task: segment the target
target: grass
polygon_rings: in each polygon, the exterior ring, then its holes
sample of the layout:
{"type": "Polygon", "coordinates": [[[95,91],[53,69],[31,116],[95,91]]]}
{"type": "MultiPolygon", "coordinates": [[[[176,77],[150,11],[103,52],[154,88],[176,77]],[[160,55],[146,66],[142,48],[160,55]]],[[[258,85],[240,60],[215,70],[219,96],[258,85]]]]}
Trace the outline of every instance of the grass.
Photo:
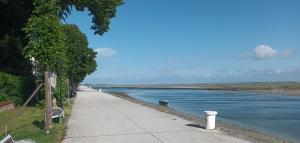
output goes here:
{"type": "MultiPolygon", "coordinates": [[[[12,135],[12,136],[15,140],[24,139],[29,139],[42,143],[56,143],[61,141],[63,137],[65,132],[65,127],[66,129],[64,122],[63,123],[53,122],[53,128],[51,129],[49,134],[45,134],[45,131],[43,130],[44,126],[44,111],[38,107],[28,107],[24,108],[23,112],[12,125],[8,127],[8,133],[12,135]]],[[[13,117],[17,110],[10,110],[12,111],[8,111],[0,113],[0,128],[2,129],[7,122],[13,117]]],[[[65,106],[65,115],[67,118],[70,114],[71,108],[71,106],[65,106]]],[[[1,133],[0,138],[1,139],[6,135],[2,134],[1,133]]]]}

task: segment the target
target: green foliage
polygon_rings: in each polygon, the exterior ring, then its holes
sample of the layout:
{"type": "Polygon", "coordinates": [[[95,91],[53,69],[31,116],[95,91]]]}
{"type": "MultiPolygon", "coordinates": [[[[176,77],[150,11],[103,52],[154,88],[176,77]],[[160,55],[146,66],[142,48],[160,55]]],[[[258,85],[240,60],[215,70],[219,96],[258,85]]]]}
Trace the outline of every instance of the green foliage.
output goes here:
{"type": "Polygon", "coordinates": [[[38,66],[44,71],[49,70],[53,70],[59,68],[64,68],[58,61],[66,62],[65,53],[66,53],[65,42],[65,36],[62,31],[62,27],[60,22],[60,18],[54,14],[51,10],[58,10],[56,6],[51,6],[56,4],[49,2],[45,2],[36,7],[33,13],[36,14],[31,16],[24,30],[26,34],[26,37],[29,41],[27,46],[25,47],[24,52],[25,57],[29,58],[34,57],[38,62],[38,66]],[[45,10],[42,9],[45,8],[45,10]]]}
{"type": "Polygon", "coordinates": [[[109,30],[110,18],[115,17],[116,13],[116,7],[122,4],[123,4],[123,0],[62,0],[60,4],[64,13],[62,12],[61,16],[66,16],[71,13],[71,9],[74,5],[76,9],[80,11],[84,11],[86,7],[90,11],[90,15],[94,16],[93,17],[92,20],[93,24],[90,28],[96,32],[93,33],[100,35],[102,35],[109,30]]]}
{"type": "Polygon", "coordinates": [[[67,74],[70,80],[71,79],[74,84],[78,84],[80,82],[84,79],[86,75],[90,74],[96,70],[96,60],[95,62],[96,53],[92,49],[88,48],[88,42],[86,37],[84,33],[82,33],[76,25],[68,25],[68,24],[63,26],[63,30],[67,38],[66,42],[67,52],[67,56],[69,60],[69,63],[67,73],[67,74]]]}
{"type": "Polygon", "coordinates": [[[44,99],[43,100],[39,100],[37,104],[37,106],[41,109],[45,109],[46,107],[46,103],[44,99]]]}
{"type": "Polygon", "coordinates": [[[21,77],[16,76],[9,74],[5,74],[7,73],[0,72],[0,101],[12,101],[18,104],[22,103],[23,89],[22,90],[23,81],[21,77]]]}
{"type": "Polygon", "coordinates": [[[33,5],[34,3],[35,8],[32,13],[35,15],[51,15],[55,16],[60,14],[61,9],[58,3],[60,1],[58,0],[34,0],[33,5]]]}
{"type": "MultiPolygon", "coordinates": [[[[116,12],[116,7],[122,4],[123,0],[5,0],[0,2],[0,51],[0,71],[4,71],[7,73],[12,73],[16,75],[22,75],[29,78],[19,77],[1,73],[0,86],[0,100],[12,100],[20,104],[32,91],[33,80],[31,79],[32,71],[32,64],[29,59],[33,56],[37,62],[35,67],[39,72],[38,76],[42,76],[43,71],[52,71],[60,73],[70,79],[73,87],[82,81],[86,75],[90,74],[95,71],[97,66],[95,61],[96,53],[92,49],[88,48],[88,44],[86,36],[74,25],[67,25],[63,26],[60,20],[65,16],[71,14],[71,8],[74,7],[80,11],[87,9],[93,17],[92,21],[93,23],[91,29],[95,31],[95,34],[102,35],[109,30],[110,18],[114,17],[116,12]]],[[[38,79],[43,77],[35,77],[38,79]]]]}
{"type": "Polygon", "coordinates": [[[2,72],[0,72],[0,101],[12,101],[16,104],[18,105],[22,104],[25,98],[26,100],[33,90],[34,85],[34,81],[32,77],[28,76],[18,76],[2,72]]]}

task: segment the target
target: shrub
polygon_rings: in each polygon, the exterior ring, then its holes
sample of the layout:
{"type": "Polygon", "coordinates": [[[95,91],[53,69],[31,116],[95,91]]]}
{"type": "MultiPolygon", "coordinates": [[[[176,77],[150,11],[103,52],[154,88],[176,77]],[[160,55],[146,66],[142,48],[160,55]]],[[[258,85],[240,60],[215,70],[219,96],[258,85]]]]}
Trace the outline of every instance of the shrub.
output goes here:
{"type": "Polygon", "coordinates": [[[16,103],[14,104],[22,104],[24,98],[25,99],[28,95],[25,94],[28,94],[32,89],[33,81],[31,77],[18,76],[2,72],[0,72],[0,102],[3,101],[12,101],[16,103]]]}
{"type": "Polygon", "coordinates": [[[0,72],[0,97],[0,101],[10,100],[15,102],[16,104],[20,104],[22,101],[22,81],[20,77],[12,75],[6,73],[0,72]]]}

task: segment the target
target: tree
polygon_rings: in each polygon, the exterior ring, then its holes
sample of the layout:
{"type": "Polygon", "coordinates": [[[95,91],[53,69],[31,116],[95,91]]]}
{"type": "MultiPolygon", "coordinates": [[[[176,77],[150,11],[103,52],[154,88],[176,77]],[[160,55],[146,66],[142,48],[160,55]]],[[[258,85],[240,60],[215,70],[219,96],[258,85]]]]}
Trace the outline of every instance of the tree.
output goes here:
{"type": "Polygon", "coordinates": [[[88,42],[86,37],[84,33],[82,33],[76,25],[71,24],[67,24],[63,26],[63,30],[67,38],[66,37],[67,56],[69,60],[67,74],[68,78],[71,80],[71,84],[75,86],[79,83],[84,79],[86,75],[90,74],[95,71],[97,66],[95,61],[96,55],[96,51],[95,53],[92,49],[88,48],[88,42]]]}
{"type": "Polygon", "coordinates": [[[65,36],[62,30],[62,25],[60,22],[60,18],[56,15],[59,13],[60,9],[55,0],[47,1],[40,0],[35,3],[36,6],[33,12],[33,14],[29,19],[24,30],[26,34],[26,37],[29,41],[24,50],[24,54],[26,58],[34,58],[37,60],[39,68],[41,69],[44,74],[45,92],[46,108],[45,129],[48,133],[48,129],[51,127],[52,115],[52,102],[50,93],[49,76],[49,72],[55,71],[57,69],[61,69],[65,67],[64,64],[67,59],[65,55],[66,54],[65,41],[65,36]]]}
{"type": "Polygon", "coordinates": [[[95,58],[96,54],[91,48],[83,48],[80,55],[76,58],[63,52],[69,49],[64,48],[64,35],[61,31],[61,25],[60,20],[65,18],[71,14],[72,7],[79,11],[88,10],[93,17],[91,29],[95,31],[95,34],[102,35],[109,30],[110,18],[114,17],[116,13],[116,7],[122,4],[123,0],[0,0],[0,70],[9,73],[26,75],[27,76],[32,74],[32,65],[30,61],[30,57],[34,57],[38,62],[37,66],[40,71],[54,71],[57,69],[63,69],[63,70],[73,74],[72,79],[75,86],[84,79],[85,76],[96,70],[96,63],[95,58]],[[67,66],[69,62],[67,56],[80,66],[71,67],[73,71],[69,71],[67,66]]]}
{"type": "Polygon", "coordinates": [[[94,33],[99,35],[103,35],[104,33],[109,31],[110,19],[110,18],[115,17],[116,13],[116,7],[122,4],[123,4],[123,0],[62,0],[60,4],[61,7],[63,11],[59,14],[62,18],[67,17],[70,13],[71,15],[72,7],[73,6],[79,11],[83,11],[87,9],[93,17],[92,20],[93,24],[90,28],[95,31],[94,33]]]}
{"type": "MultiPolygon", "coordinates": [[[[27,75],[31,73],[31,68],[30,61],[23,56],[22,52],[24,48],[28,41],[25,37],[24,31],[22,30],[32,14],[35,15],[37,14],[31,12],[39,5],[38,3],[49,1],[50,0],[1,0],[0,3],[0,62],[0,71],[3,71],[16,74],[27,74],[27,75]]],[[[82,11],[86,9],[90,11],[90,15],[94,15],[93,16],[91,29],[95,31],[95,34],[102,35],[109,30],[110,19],[116,15],[116,7],[123,4],[123,0],[59,0],[57,4],[61,11],[56,11],[56,15],[60,16],[62,19],[66,17],[71,14],[72,7],[76,7],[76,10],[82,11]]]]}
{"type": "Polygon", "coordinates": [[[28,42],[23,51],[26,58],[34,57],[38,61],[38,65],[41,70],[46,71],[48,70],[53,71],[56,69],[67,68],[62,63],[66,63],[67,59],[65,55],[66,53],[65,42],[66,38],[63,32],[63,28],[60,19],[57,15],[61,10],[56,0],[45,1],[41,0],[35,4],[36,6],[33,12],[33,14],[28,21],[25,28],[23,30],[25,31],[28,42]]]}

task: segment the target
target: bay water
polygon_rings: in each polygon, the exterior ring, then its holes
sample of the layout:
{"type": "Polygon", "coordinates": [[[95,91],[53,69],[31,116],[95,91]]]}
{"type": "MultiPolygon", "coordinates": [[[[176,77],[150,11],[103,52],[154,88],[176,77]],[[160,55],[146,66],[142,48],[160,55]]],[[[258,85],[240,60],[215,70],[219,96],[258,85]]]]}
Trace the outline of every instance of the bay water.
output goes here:
{"type": "Polygon", "coordinates": [[[169,100],[169,107],[181,112],[183,112],[204,118],[205,114],[202,111],[209,110],[214,110],[218,112],[217,119],[221,120],[222,122],[256,130],[295,142],[300,142],[300,97],[296,96],[279,95],[275,95],[242,91],[205,90],[170,89],[144,89],[122,88],[107,88],[103,90],[128,92],[129,96],[151,103],[158,104],[159,100],[169,100]]]}

